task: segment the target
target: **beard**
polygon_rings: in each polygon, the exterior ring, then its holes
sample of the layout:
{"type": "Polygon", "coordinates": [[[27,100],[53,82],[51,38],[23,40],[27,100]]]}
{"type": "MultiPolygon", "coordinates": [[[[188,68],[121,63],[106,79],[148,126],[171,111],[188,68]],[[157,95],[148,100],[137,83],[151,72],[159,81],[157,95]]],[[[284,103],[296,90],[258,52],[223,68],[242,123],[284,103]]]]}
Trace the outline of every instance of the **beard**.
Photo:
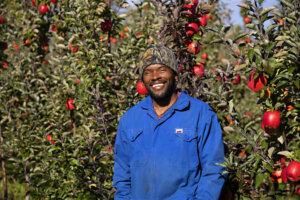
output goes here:
{"type": "Polygon", "coordinates": [[[152,90],[151,86],[147,84],[148,85],[145,85],[148,91],[148,93],[152,99],[158,102],[161,102],[166,100],[170,98],[171,98],[172,94],[176,91],[176,81],[174,77],[168,80],[168,81],[164,83],[165,85],[163,90],[159,92],[152,90]]]}

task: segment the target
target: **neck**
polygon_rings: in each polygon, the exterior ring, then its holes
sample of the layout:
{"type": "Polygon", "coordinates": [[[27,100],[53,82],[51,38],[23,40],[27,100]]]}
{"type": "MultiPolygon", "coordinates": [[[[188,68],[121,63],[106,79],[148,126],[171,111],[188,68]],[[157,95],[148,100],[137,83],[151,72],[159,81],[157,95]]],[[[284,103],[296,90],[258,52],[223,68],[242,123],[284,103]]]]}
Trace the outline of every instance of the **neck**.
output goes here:
{"type": "Polygon", "coordinates": [[[172,95],[166,98],[157,100],[158,99],[152,99],[153,103],[154,110],[159,117],[167,111],[168,109],[169,108],[175,103],[178,97],[179,92],[177,91],[175,91],[172,95]]]}

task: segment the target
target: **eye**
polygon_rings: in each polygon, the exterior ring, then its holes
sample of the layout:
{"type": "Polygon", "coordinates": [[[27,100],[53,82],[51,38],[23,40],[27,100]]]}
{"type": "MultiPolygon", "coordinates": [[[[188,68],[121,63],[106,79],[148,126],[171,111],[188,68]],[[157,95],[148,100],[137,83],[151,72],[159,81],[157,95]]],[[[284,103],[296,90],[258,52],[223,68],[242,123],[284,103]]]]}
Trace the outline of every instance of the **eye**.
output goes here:
{"type": "Polygon", "coordinates": [[[149,71],[144,71],[143,75],[144,74],[145,75],[149,75],[149,71]]]}
{"type": "Polygon", "coordinates": [[[165,72],[166,70],[166,68],[160,68],[161,73],[162,72],[165,72]]]}

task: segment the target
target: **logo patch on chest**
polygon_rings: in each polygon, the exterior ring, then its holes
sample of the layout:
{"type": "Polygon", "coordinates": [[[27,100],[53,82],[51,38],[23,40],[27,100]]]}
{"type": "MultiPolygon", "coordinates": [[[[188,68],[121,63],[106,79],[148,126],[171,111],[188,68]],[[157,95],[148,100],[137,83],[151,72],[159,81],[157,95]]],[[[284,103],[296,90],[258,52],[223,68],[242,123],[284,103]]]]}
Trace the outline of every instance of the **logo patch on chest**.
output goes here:
{"type": "Polygon", "coordinates": [[[182,128],[175,128],[175,133],[178,134],[182,134],[184,132],[182,128]]]}

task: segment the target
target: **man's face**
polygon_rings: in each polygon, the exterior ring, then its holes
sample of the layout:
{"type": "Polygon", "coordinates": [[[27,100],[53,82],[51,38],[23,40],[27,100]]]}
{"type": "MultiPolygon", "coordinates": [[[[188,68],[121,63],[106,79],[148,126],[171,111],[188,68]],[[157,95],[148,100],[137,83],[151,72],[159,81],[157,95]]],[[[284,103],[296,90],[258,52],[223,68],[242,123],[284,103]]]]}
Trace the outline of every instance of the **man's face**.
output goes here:
{"type": "Polygon", "coordinates": [[[148,90],[149,94],[153,99],[158,100],[162,100],[168,97],[169,97],[175,92],[176,88],[176,81],[177,77],[171,68],[161,64],[154,64],[145,68],[143,74],[142,78],[145,85],[148,90]]]}

